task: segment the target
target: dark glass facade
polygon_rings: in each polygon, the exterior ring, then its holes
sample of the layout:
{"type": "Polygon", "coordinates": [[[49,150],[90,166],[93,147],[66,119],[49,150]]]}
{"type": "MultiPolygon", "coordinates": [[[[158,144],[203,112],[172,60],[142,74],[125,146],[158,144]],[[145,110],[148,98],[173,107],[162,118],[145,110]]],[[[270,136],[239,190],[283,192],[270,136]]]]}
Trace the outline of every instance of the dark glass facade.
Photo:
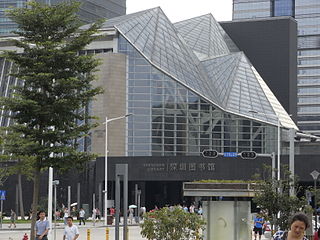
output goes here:
{"type": "MultiPolygon", "coordinates": [[[[97,19],[104,18],[108,19],[116,17],[121,15],[125,15],[126,11],[126,0],[77,0],[82,2],[82,4],[79,11],[79,15],[81,19],[84,23],[88,23],[96,21],[97,19]]],[[[0,0],[0,35],[7,35],[11,32],[17,28],[17,25],[5,16],[5,11],[11,8],[19,7],[24,7],[27,1],[28,0],[0,0]]],[[[56,4],[65,0],[36,0],[36,1],[48,4],[56,4]]]]}

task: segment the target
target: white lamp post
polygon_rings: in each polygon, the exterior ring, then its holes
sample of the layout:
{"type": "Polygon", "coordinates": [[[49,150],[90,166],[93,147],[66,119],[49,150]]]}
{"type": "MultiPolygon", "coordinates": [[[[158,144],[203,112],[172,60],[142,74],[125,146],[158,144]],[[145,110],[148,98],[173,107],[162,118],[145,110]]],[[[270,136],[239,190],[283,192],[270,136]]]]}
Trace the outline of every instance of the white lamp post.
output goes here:
{"type": "Polygon", "coordinates": [[[280,162],[280,158],[281,152],[280,148],[281,144],[280,129],[280,120],[278,114],[274,115],[262,113],[252,110],[250,110],[249,113],[257,114],[262,115],[274,117],[278,118],[277,119],[277,171],[277,180],[281,181],[280,180],[280,166],[281,168],[280,162]]]}
{"type": "Polygon", "coordinates": [[[318,227],[317,229],[317,195],[316,190],[317,184],[317,180],[320,174],[317,170],[315,170],[310,173],[310,174],[312,177],[314,181],[314,199],[315,205],[314,203],[315,207],[315,229],[317,232],[318,227]]]}
{"type": "Polygon", "coordinates": [[[105,177],[104,196],[104,223],[106,227],[107,225],[107,210],[108,192],[108,182],[107,173],[108,167],[107,163],[108,157],[108,123],[109,123],[113,121],[123,119],[132,115],[134,114],[130,113],[123,116],[118,117],[109,119],[106,116],[105,120],[104,125],[105,123],[105,177]]]}
{"type": "Polygon", "coordinates": [[[51,240],[52,238],[52,230],[51,232],[52,224],[52,211],[53,193],[53,168],[51,167],[49,167],[49,172],[48,189],[48,212],[47,214],[48,218],[47,218],[49,223],[50,229],[48,233],[48,239],[51,240]]]}

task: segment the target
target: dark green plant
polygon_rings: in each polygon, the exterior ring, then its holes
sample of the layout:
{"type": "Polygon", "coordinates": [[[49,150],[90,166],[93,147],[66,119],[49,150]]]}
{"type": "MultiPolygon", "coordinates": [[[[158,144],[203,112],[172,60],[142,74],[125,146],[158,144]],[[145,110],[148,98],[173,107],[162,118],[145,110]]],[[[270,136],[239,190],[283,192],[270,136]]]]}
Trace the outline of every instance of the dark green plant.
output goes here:
{"type": "Polygon", "coordinates": [[[254,183],[257,181],[253,180],[220,180],[210,179],[206,179],[208,180],[203,180],[193,181],[196,183],[246,183],[251,184],[249,183],[254,183]]]}
{"type": "Polygon", "coordinates": [[[198,215],[194,213],[189,213],[184,211],[181,207],[176,206],[170,208],[166,207],[156,211],[147,213],[144,216],[144,221],[141,225],[141,235],[149,240],[178,240],[195,239],[199,240],[203,239],[202,234],[203,229],[204,231],[205,224],[204,220],[198,215]]]}
{"type": "Polygon", "coordinates": [[[295,186],[296,192],[301,191],[297,183],[297,177],[293,180],[287,166],[283,166],[283,173],[280,181],[275,179],[271,179],[271,168],[268,166],[264,166],[264,170],[262,174],[258,174],[253,177],[257,180],[257,186],[255,192],[255,196],[253,200],[261,209],[271,224],[271,226],[277,226],[281,229],[284,230],[288,229],[288,222],[291,215],[296,212],[301,211],[304,207],[306,203],[305,198],[298,198],[297,195],[290,196],[290,189],[292,185],[295,186]]]}
{"type": "Polygon", "coordinates": [[[13,71],[10,75],[19,79],[20,84],[12,89],[12,96],[1,99],[2,110],[6,113],[14,113],[9,116],[14,120],[14,124],[4,129],[3,146],[4,153],[12,160],[19,160],[13,170],[24,174],[33,180],[33,193],[31,239],[34,240],[34,229],[39,198],[40,173],[52,167],[57,171],[63,171],[73,168],[82,168],[87,161],[96,158],[93,154],[77,151],[77,139],[84,137],[88,134],[89,130],[96,126],[87,108],[96,95],[102,92],[101,88],[96,88],[91,85],[95,78],[93,73],[99,64],[98,60],[91,55],[78,55],[79,51],[84,49],[87,45],[97,38],[97,33],[101,23],[96,23],[84,28],[80,28],[81,23],[76,13],[79,9],[79,3],[72,1],[65,1],[59,4],[50,6],[34,2],[30,2],[26,8],[18,8],[7,11],[8,17],[18,24],[19,31],[15,31],[16,36],[11,43],[22,51],[5,51],[2,56],[14,63],[13,71]],[[81,126],[77,123],[81,121],[81,126]]]}

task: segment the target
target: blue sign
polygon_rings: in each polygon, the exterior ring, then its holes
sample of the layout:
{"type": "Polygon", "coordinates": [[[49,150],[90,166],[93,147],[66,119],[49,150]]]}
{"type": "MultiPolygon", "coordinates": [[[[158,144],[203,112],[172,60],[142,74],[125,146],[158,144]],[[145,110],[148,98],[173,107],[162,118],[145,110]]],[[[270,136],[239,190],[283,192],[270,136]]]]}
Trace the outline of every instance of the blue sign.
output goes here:
{"type": "Polygon", "coordinates": [[[6,200],[6,190],[0,190],[0,200],[6,200]]]}
{"type": "Polygon", "coordinates": [[[223,155],[225,157],[237,157],[238,155],[238,153],[236,152],[224,152],[223,155]]]}

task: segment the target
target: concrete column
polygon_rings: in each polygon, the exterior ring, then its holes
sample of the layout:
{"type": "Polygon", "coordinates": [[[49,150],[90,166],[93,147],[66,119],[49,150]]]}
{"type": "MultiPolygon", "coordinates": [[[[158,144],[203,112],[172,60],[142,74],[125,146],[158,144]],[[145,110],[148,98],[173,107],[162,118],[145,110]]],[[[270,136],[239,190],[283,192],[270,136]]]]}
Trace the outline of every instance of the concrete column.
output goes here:
{"type": "Polygon", "coordinates": [[[115,240],[119,240],[119,231],[120,213],[120,176],[116,174],[116,189],[115,202],[116,200],[115,207],[116,214],[115,225],[115,240]]]}
{"type": "Polygon", "coordinates": [[[51,167],[49,167],[49,171],[48,188],[48,214],[47,212],[48,220],[50,228],[48,235],[48,239],[51,240],[52,238],[52,230],[51,232],[52,226],[52,212],[53,194],[53,168],[51,167]]]}
{"type": "Polygon", "coordinates": [[[81,207],[81,196],[80,198],[81,194],[81,187],[80,183],[77,183],[77,205],[79,210],[81,207]]]}
{"type": "Polygon", "coordinates": [[[98,207],[101,212],[102,210],[102,183],[100,182],[98,186],[98,207]]]}
{"type": "Polygon", "coordinates": [[[128,229],[127,222],[128,213],[127,215],[128,206],[128,164],[123,164],[124,171],[123,174],[123,208],[124,219],[123,236],[123,240],[128,240],[127,237],[128,236],[127,233],[128,229]]]}
{"type": "Polygon", "coordinates": [[[15,206],[15,211],[17,215],[19,212],[19,193],[18,184],[16,184],[16,191],[15,206]]]}
{"type": "Polygon", "coordinates": [[[71,216],[71,186],[68,186],[68,205],[67,203],[68,209],[68,215],[71,216]]]}
{"type": "Polygon", "coordinates": [[[115,195],[116,201],[116,219],[115,236],[115,240],[119,240],[119,224],[120,214],[119,214],[121,209],[120,206],[120,181],[122,177],[123,179],[123,221],[124,219],[123,228],[123,240],[128,240],[127,238],[127,234],[126,234],[128,230],[127,225],[127,220],[128,200],[128,164],[116,164],[116,197],[115,195]]]}

